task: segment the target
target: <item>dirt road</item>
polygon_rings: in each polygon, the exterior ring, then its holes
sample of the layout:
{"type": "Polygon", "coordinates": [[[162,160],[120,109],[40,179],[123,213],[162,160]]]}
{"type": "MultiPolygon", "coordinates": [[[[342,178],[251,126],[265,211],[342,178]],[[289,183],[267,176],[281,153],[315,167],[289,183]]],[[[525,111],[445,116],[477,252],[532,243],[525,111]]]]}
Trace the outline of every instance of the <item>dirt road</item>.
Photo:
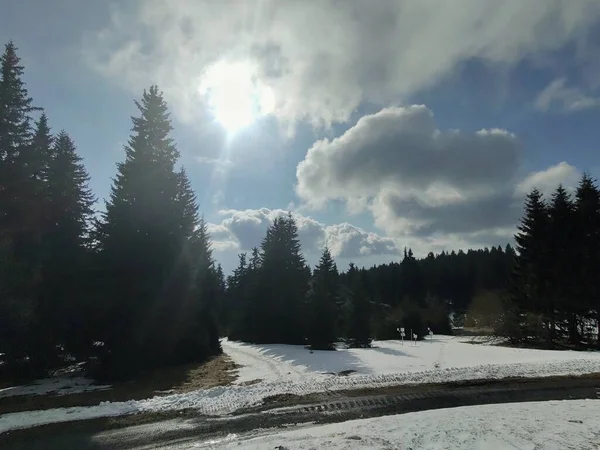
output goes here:
{"type": "Polygon", "coordinates": [[[270,398],[260,407],[243,410],[227,416],[211,417],[188,414],[184,417],[106,431],[106,423],[102,421],[81,422],[75,426],[71,424],[45,426],[30,430],[16,431],[0,435],[0,447],[4,449],[28,449],[33,448],[56,449],[70,448],[87,449],[147,449],[151,448],[170,449],[189,448],[198,443],[225,437],[234,433],[239,436],[258,428],[272,428],[291,424],[340,422],[355,419],[426,410],[485,404],[576,399],[600,399],[600,376],[594,376],[466,382],[433,385],[405,386],[362,390],[327,392],[302,396],[287,395],[270,398]]]}

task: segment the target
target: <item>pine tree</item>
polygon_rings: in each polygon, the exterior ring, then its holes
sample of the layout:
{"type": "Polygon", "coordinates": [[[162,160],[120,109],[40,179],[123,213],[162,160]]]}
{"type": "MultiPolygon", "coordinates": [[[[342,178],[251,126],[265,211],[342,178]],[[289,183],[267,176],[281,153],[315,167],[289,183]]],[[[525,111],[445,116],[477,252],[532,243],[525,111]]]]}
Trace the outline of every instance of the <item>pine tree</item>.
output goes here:
{"type": "MultiPolygon", "coordinates": [[[[206,344],[211,355],[218,354],[222,351],[219,341],[220,332],[217,323],[219,308],[220,282],[212,254],[212,244],[207,225],[203,217],[201,217],[190,241],[193,283],[192,288],[194,292],[193,296],[199,307],[198,312],[198,325],[189,328],[191,333],[196,333],[198,328],[204,329],[208,332],[206,344]]],[[[194,340],[193,334],[188,340],[193,344],[194,340]]]]}
{"type": "Polygon", "coordinates": [[[238,255],[239,264],[227,280],[227,285],[226,306],[224,310],[224,317],[223,321],[228,329],[228,336],[234,340],[250,340],[251,316],[250,306],[248,303],[248,285],[249,271],[246,252],[238,255]]]}
{"type": "Polygon", "coordinates": [[[216,298],[216,307],[215,314],[218,321],[220,333],[221,336],[227,336],[229,328],[229,324],[226,316],[227,300],[227,286],[224,272],[220,263],[218,263],[215,271],[216,285],[217,289],[216,298]]]}
{"type": "Polygon", "coordinates": [[[192,263],[192,270],[194,278],[193,284],[193,288],[198,299],[202,303],[208,308],[214,312],[216,311],[217,281],[217,277],[212,254],[211,242],[207,226],[204,218],[200,218],[194,231],[189,243],[192,263]]]}
{"type": "Polygon", "coordinates": [[[404,258],[401,264],[402,282],[403,294],[409,299],[417,305],[424,306],[427,290],[421,268],[412,251],[412,249],[404,250],[404,258]]]}
{"type": "Polygon", "coordinates": [[[538,335],[545,334],[548,345],[552,345],[554,339],[555,323],[554,305],[549,300],[549,288],[548,284],[549,264],[547,256],[549,223],[548,208],[539,191],[534,189],[527,197],[525,205],[525,212],[515,236],[517,257],[516,256],[511,289],[511,294],[514,304],[514,312],[511,316],[520,323],[507,327],[512,330],[512,334],[519,334],[522,339],[530,335],[538,335]],[[537,322],[530,323],[523,330],[522,314],[528,312],[540,314],[544,322],[545,333],[541,333],[537,322]]]}
{"type": "Polygon", "coordinates": [[[24,68],[20,63],[20,59],[17,55],[17,48],[11,40],[5,47],[5,51],[0,59],[0,160],[4,162],[14,162],[25,147],[31,143],[32,136],[31,113],[40,109],[32,106],[33,101],[28,92],[22,79],[24,68]]]}
{"type": "Polygon", "coordinates": [[[584,174],[581,179],[577,188],[575,198],[574,253],[579,256],[579,262],[575,276],[579,279],[574,286],[576,292],[575,297],[580,300],[582,313],[589,316],[589,311],[596,311],[596,318],[598,329],[597,342],[600,347],[600,292],[597,281],[597,275],[600,270],[600,191],[589,174],[584,174]]]}
{"type": "MultiPolygon", "coordinates": [[[[19,251],[19,244],[27,238],[22,235],[36,233],[39,227],[39,217],[32,199],[39,193],[37,181],[41,167],[37,153],[33,151],[32,113],[40,109],[32,106],[33,100],[29,95],[22,78],[24,69],[17,54],[17,48],[11,40],[5,47],[5,51],[0,60],[1,70],[0,89],[0,230],[6,237],[10,235],[15,251],[19,251]]],[[[47,125],[43,115],[39,123],[39,130],[43,130],[43,126],[47,125]]]]}
{"type": "Polygon", "coordinates": [[[70,137],[65,131],[61,131],[55,139],[46,173],[48,185],[47,189],[49,201],[50,225],[52,231],[58,239],[55,249],[80,249],[86,246],[86,241],[89,235],[90,218],[93,213],[92,207],[96,200],[88,186],[89,176],[83,164],[82,159],[78,154],[74,143],[70,137]]]}
{"type": "Polygon", "coordinates": [[[238,266],[234,270],[232,275],[228,277],[227,284],[227,288],[229,293],[233,293],[237,296],[242,295],[243,285],[245,280],[247,276],[248,270],[247,257],[246,253],[242,253],[238,255],[238,266]]]}
{"type": "Polygon", "coordinates": [[[195,228],[197,213],[195,199],[184,172],[174,170],[179,153],[169,135],[172,129],[167,106],[157,87],[153,85],[136,104],[140,117],[133,117],[133,133],[125,149],[127,159],[118,165],[118,170],[98,233],[100,244],[100,265],[103,276],[104,293],[102,301],[108,303],[103,324],[103,339],[109,352],[104,366],[110,369],[128,369],[132,371],[146,367],[203,359],[219,350],[215,323],[208,317],[205,306],[208,299],[198,299],[199,279],[212,261],[209,250],[210,243],[205,228],[195,228]]]}
{"type": "Polygon", "coordinates": [[[73,351],[91,344],[79,332],[86,328],[85,311],[85,300],[87,296],[83,280],[86,275],[83,270],[87,263],[89,243],[89,228],[93,212],[92,208],[95,199],[89,187],[89,177],[73,141],[65,131],[61,131],[54,140],[49,161],[44,174],[47,194],[47,226],[44,238],[44,264],[39,313],[40,329],[48,332],[45,337],[46,342],[65,345],[73,351]]]}
{"type": "Polygon", "coordinates": [[[224,273],[222,267],[220,263],[217,264],[217,268],[216,270],[218,283],[219,291],[224,293],[226,289],[226,285],[224,273]]]}
{"type": "Polygon", "coordinates": [[[336,333],[337,303],[340,289],[339,282],[339,276],[336,265],[327,247],[325,247],[319,262],[313,273],[309,295],[310,309],[311,313],[308,328],[308,341],[312,349],[329,350],[334,348],[334,344],[337,338],[336,333]]]}
{"type": "Polygon", "coordinates": [[[0,58],[0,322],[0,350],[6,354],[6,360],[11,363],[28,354],[28,341],[34,315],[35,303],[35,293],[40,279],[40,245],[43,228],[42,213],[36,200],[36,194],[40,193],[39,184],[33,162],[31,149],[33,135],[31,114],[40,108],[32,107],[32,100],[28,93],[22,78],[24,69],[17,54],[17,47],[10,41],[5,47],[5,51],[0,58]]]}
{"type": "MultiPolygon", "coordinates": [[[[177,191],[175,200],[179,209],[179,214],[181,215],[182,219],[180,223],[180,233],[185,236],[191,236],[195,233],[206,233],[206,227],[203,225],[200,229],[200,219],[198,215],[198,208],[196,196],[192,188],[188,177],[184,167],[182,167],[177,174],[177,191]]],[[[210,254],[205,255],[210,259],[210,254]]]]}
{"type": "Polygon", "coordinates": [[[251,251],[251,255],[248,268],[249,268],[249,271],[257,271],[261,266],[262,262],[260,252],[258,248],[259,247],[253,247],[251,251]]]}
{"type": "Polygon", "coordinates": [[[371,312],[370,301],[365,291],[361,273],[351,262],[349,268],[347,276],[350,292],[347,332],[347,336],[352,347],[362,348],[369,347],[372,341],[370,329],[370,320],[371,312]]]}
{"type": "Polygon", "coordinates": [[[305,301],[310,275],[310,271],[301,252],[301,247],[298,235],[298,227],[290,213],[287,217],[277,217],[267,232],[261,245],[262,255],[262,264],[258,291],[263,292],[264,296],[255,295],[263,304],[258,308],[261,320],[269,326],[262,328],[259,340],[263,342],[275,342],[293,344],[300,344],[304,342],[304,335],[305,301]]]}
{"type": "Polygon", "coordinates": [[[560,184],[553,194],[549,209],[549,218],[547,252],[549,267],[548,283],[549,293],[547,300],[548,305],[546,309],[550,316],[550,321],[554,319],[555,310],[565,313],[565,318],[569,325],[569,338],[573,344],[579,344],[578,327],[578,316],[582,314],[580,299],[575,297],[575,285],[580,282],[576,272],[579,258],[575,246],[575,208],[569,194],[560,184]]]}

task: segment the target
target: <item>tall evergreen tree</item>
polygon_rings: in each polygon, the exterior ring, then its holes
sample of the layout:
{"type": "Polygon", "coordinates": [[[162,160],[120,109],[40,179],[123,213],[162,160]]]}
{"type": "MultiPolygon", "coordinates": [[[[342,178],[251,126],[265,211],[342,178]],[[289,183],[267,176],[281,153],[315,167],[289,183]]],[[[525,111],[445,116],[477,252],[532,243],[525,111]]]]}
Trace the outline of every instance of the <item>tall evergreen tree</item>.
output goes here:
{"type": "Polygon", "coordinates": [[[545,308],[550,317],[550,321],[554,321],[555,311],[562,311],[569,326],[569,335],[572,343],[579,344],[578,327],[579,317],[582,313],[580,301],[575,296],[575,285],[580,282],[576,269],[578,265],[579,256],[574,245],[575,231],[575,209],[569,194],[563,186],[559,185],[553,194],[549,208],[549,222],[546,255],[548,259],[548,284],[549,292],[546,301],[549,305],[545,308]]]}
{"type": "Polygon", "coordinates": [[[349,304],[347,332],[347,336],[351,346],[360,348],[369,347],[372,340],[370,326],[371,308],[370,301],[365,291],[362,277],[360,272],[353,263],[350,263],[347,278],[349,286],[349,304]]]}
{"type": "Polygon", "coordinates": [[[40,246],[42,230],[41,212],[35,202],[39,189],[39,181],[33,164],[31,147],[33,135],[32,123],[32,113],[37,110],[33,105],[22,78],[24,69],[17,54],[17,49],[13,42],[8,42],[0,59],[0,325],[0,351],[4,352],[6,360],[10,363],[27,354],[29,337],[35,305],[35,293],[40,279],[40,246]]]}
{"type": "Polygon", "coordinates": [[[217,290],[216,299],[216,307],[215,312],[219,325],[220,336],[226,336],[227,334],[229,324],[226,317],[225,308],[227,308],[227,285],[223,269],[220,263],[218,263],[215,272],[217,290]]]}
{"type": "Polygon", "coordinates": [[[574,249],[575,254],[579,256],[579,263],[576,269],[576,275],[578,282],[573,286],[576,292],[574,298],[579,299],[580,307],[584,316],[589,316],[590,311],[595,311],[595,317],[597,325],[597,342],[600,347],[600,289],[598,288],[597,275],[600,270],[600,191],[589,174],[583,174],[576,191],[575,202],[574,249]]]}
{"type": "Polygon", "coordinates": [[[277,217],[267,232],[261,245],[262,257],[261,277],[259,290],[264,293],[264,305],[260,309],[260,314],[267,326],[262,330],[259,340],[265,342],[276,342],[292,344],[304,343],[304,335],[305,301],[310,275],[310,271],[301,252],[297,225],[290,213],[287,217],[277,217]]]}
{"type": "MultiPolygon", "coordinates": [[[[86,327],[84,309],[84,303],[88,295],[82,282],[86,275],[83,269],[87,264],[90,221],[93,213],[92,208],[95,199],[88,185],[89,177],[73,141],[65,131],[61,131],[54,141],[44,173],[46,188],[46,227],[44,237],[44,250],[43,273],[40,291],[37,318],[39,322],[37,329],[40,340],[47,346],[66,345],[72,351],[80,350],[85,343],[86,336],[79,333],[86,327]]],[[[47,126],[39,126],[35,138],[41,142],[50,143],[46,133],[40,132],[40,128],[47,130],[47,126]]],[[[43,352],[49,356],[50,350],[46,348],[43,352]]]]}
{"type": "Polygon", "coordinates": [[[404,294],[409,299],[416,304],[420,306],[424,306],[427,290],[421,268],[412,251],[412,249],[404,250],[404,258],[401,264],[402,282],[404,294]]]}
{"type": "Polygon", "coordinates": [[[332,349],[337,337],[336,333],[337,303],[340,291],[339,280],[339,276],[336,265],[328,248],[325,247],[319,262],[313,273],[309,294],[310,314],[310,320],[307,328],[308,332],[308,341],[312,349],[328,350],[332,349]]]}
{"type": "Polygon", "coordinates": [[[251,317],[251,305],[249,303],[249,286],[250,270],[248,266],[246,253],[242,253],[238,255],[238,265],[227,279],[227,287],[226,304],[223,321],[227,326],[229,338],[236,340],[252,340],[250,331],[252,326],[251,317]]]}
{"type": "MultiPolygon", "coordinates": [[[[515,237],[517,255],[513,272],[512,297],[517,311],[530,311],[540,314],[544,322],[546,340],[550,346],[554,338],[556,317],[554,306],[549,296],[549,262],[547,257],[549,228],[548,208],[539,191],[535,189],[527,196],[525,204],[525,213],[515,237]]],[[[520,334],[524,337],[533,333],[539,335],[539,330],[535,329],[535,323],[533,329],[521,330],[520,334]]],[[[518,313],[515,317],[521,317],[518,313]]]]}
{"type": "Polygon", "coordinates": [[[206,252],[200,255],[195,251],[209,246],[208,238],[195,228],[196,212],[195,200],[183,172],[176,172],[175,166],[179,153],[169,135],[172,129],[167,106],[157,87],[153,85],[136,105],[140,113],[139,117],[133,117],[133,133],[125,149],[127,159],[118,165],[118,170],[99,230],[101,267],[104,274],[104,301],[110,302],[105,314],[103,339],[109,352],[106,365],[112,369],[129,368],[133,370],[154,365],[202,359],[220,350],[214,331],[214,323],[205,322],[206,311],[197,296],[199,260],[212,260],[206,252]]]}

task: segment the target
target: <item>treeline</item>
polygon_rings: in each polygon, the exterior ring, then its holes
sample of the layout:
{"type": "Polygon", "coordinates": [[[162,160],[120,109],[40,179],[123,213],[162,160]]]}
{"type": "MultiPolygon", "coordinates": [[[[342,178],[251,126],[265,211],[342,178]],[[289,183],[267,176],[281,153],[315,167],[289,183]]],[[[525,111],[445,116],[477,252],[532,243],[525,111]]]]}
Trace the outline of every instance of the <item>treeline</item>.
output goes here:
{"type": "Polygon", "coordinates": [[[583,175],[573,197],[563,186],[559,186],[547,201],[538,190],[534,190],[527,196],[524,215],[515,237],[517,254],[509,292],[497,325],[498,332],[506,336],[516,343],[540,344],[551,348],[557,345],[583,346],[600,345],[600,295],[600,282],[597,277],[600,272],[600,191],[589,175],[583,175]]]}
{"type": "Polygon", "coordinates": [[[399,325],[411,328],[421,337],[429,327],[436,333],[450,333],[449,314],[454,316],[456,326],[466,325],[479,328],[491,325],[487,321],[488,311],[507,289],[514,262],[515,252],[508,243],[504,249],[500,246],[475,250],[443,252],[436,255],[429,253],[425,258],[416,259],[411,250],[405,251],[402,261],[379,265],[363,271],[363,288],[376,307],[378,312],[373,322],[373,334],[381,339],[398,337],[397,329],[399,325]]]}
{"type": "Polygon", "coordinates": [[[23,70],[14,44],[9,41],[1,58],[0,91],[0,372],[13,378],[39,376],[68,361],[90,361],[95,374],[107,378],[130,376],[142,370],[164,365],[204,360],[221,352],[215,316],[216,300],[225,289],[222,270],[214,264],[205,224],[199,216],[197,202],[184,169],[178,166],[179,153],[170,135],[172,128],[166,103],[156,86],[144,92],[137,104],[138,115],[132,118],[132,133],[125,148],[125,160],[119,163],[104,212],[93,211],[96,200],[88,185],[89,178],[75,144],[66,131],[52,134],[46,113],[34,104],[23,81],[23,70]]]}
{"type": "Polygon", "coordinates": [[[369,346],[372,339],[370,327],[370,301],[362,285],[361,272],[352,265],[347,273],[341,277],[328,248],[324,249],[318,264],[312,272],[301,252],[297,226],[292,216],[276,218],[268,230],[260,246],[253,249],[249,258],[245,253],[239,255],[239,264],[227,281],[227,291],[222,310],[221,321],[231,339],[257,343],[309,344],[313,349],[332,349],[338,338],[344,337],[351,346],[363,347],[369,346]]]}
{"type": "Polygon", "coordinates": [[[495,299],[507,289],[515,254],[510,245],[488,249],[432,254],[421,260],[416,259],[410,249],[405,250],[402,261],[359,269],[352,263],[345,273],[340,274],[330,253],[326,247],[318,264],[312,272],[302,256],[295,223],[292,216],[277,218],[269,229],[259,248],[254,248],[249,257],[246,253],[239,255],[239,265],[227,281],[227,294],[221,310],[220,318],[230,338],[259,343],[307,344],[316,349],[330,349],[337,340],[344,339],[351,346],[363,347],[369,345],[372,339],[396,339],[400,337],[398,328],[404,327],[408,335],[410,329],[420,338],[426,335],[429,328],[436,333],[451,333],[449,313],[475,318],[485,314],[488,298],[495,299]]]}

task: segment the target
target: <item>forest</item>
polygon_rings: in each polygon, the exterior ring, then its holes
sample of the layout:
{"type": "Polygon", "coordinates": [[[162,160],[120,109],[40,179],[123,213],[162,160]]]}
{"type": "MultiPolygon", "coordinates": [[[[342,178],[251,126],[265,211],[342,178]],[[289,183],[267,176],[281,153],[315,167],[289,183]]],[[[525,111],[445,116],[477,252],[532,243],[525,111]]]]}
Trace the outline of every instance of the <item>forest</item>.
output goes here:
{"type": "Polygon", "coordinates": [[[0,92],[0,377],[20,380],[42,376],[59,367],[83,361],[91,375],[99,379],[128,379],[148,369],[204,361],[220,353],[220,336],[247,342],[301,344],[313,349],[334,350],[336,342],[355,347],[368,347],[373,339],[399,339],[399,327],[413,330],[420,340],[429,330],[443,335],[465,327],[505,336],[511,344],[561,348],[586,348],[599,346],[600,300],[600,192],[593,178],[584,174],[573,191],[559,185],[547,200],[535,189],[527,196],[513,245],[434,254],[418,259],[408,247],[400,261],[361,269],[353,263],[340,269],[325,246],[317,266],[311,269],[303,254],[293,213],[277,218],[251,252],[239,254],[239,264],[228,277],[213,256],[209,233],[171,133],[173,129],[167,104],[157,85],[144,89],[135,104],[138,113],[131,119],[131,131],[106,200],[96,198],[89,186],[89,176],[69,131],[52,132],[51,120],[29,95],[16,45],[9,41],[1,57],[0,92]]]}

